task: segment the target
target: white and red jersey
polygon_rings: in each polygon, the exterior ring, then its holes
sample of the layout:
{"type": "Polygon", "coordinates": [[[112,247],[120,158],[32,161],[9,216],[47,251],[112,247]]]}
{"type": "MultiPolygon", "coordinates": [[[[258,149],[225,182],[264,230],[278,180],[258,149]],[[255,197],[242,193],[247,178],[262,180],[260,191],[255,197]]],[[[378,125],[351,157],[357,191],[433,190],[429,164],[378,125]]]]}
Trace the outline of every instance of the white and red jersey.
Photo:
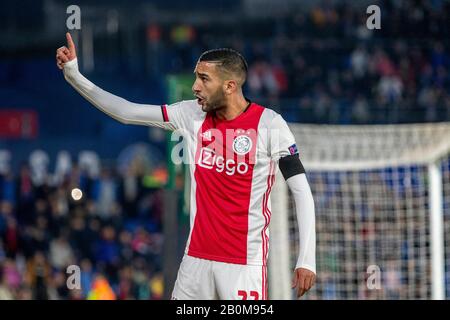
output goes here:
{"type": "Polygon", "coordinates": [[[213,113],[204,113],[195,99],[162,106],[166,127],[182,131],[187,144],[186,156],[190,164],[191,181],[190,214],[191,229],[186,248],[187,255],[199,258],[223,262],[248,265],[266,265],[269,246],[269,232],[268,228],[271,217],[271,208],[270,195],[274,180],[278,159],[283,156],[298,153],[294,138],[286,123],[278,113],[252,102],[244,113],[232,120],[220,120],[213,113]]]}

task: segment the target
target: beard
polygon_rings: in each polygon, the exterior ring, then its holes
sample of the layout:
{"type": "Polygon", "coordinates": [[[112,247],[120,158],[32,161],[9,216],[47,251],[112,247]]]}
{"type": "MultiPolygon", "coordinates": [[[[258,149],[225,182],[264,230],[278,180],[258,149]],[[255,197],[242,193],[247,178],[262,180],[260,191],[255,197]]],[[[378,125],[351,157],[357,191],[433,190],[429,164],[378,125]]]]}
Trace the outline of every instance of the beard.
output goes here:
{"type": "Polygon", "coordinates": [[[202,110],[207,113],[210,112],[219,110],[225,107],[225,96],[223,92],[219,89],[206,101],[204,103],[202,106],[202,110]]]}

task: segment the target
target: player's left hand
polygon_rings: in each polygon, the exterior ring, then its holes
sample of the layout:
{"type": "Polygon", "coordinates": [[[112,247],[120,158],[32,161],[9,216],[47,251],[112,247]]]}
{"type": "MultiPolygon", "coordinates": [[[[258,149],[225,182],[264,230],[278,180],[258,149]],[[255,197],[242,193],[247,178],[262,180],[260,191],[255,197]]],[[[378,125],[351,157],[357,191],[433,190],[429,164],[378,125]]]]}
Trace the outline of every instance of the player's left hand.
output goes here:
{"type": "Polygon", "coordinates": [[[301,297],[309,290],[314,286],[316,277],[315,273],[307,269],[303,268],[297,268],[294,272],[294,274],[292,284],[292,288],[296,288],[297,294],[297,298],[301,297]]]}

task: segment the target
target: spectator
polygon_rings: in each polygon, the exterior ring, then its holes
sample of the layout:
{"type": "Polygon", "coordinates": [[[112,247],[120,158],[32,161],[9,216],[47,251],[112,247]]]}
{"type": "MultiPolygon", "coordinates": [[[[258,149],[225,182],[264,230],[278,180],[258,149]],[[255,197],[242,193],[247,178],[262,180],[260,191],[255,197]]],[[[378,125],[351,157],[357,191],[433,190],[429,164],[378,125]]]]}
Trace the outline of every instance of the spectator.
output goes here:
{"type": "Polygon", "coordinates": [[[32,294],[32,298],[38,300],[45,300],[49,298],[49,294],[48,289],[49,279],[51,275],[51,269],[43,252],[37,251],[31,260],[28,261],[27,266],[26,272],[25,276],[26,282],[33,290],[32,294]]]}
{"type": "Polygon", "coordinates": [[[110,218],[114,209],[117,204],[117,186],[114,180],[110,169],[104,168],[102,172],[101,177],[97,181],[94,186],[94,199],[96,202],[98,216],[103,220],[106,220],[110,218]]]}
{"type": "Polygon", "coordinates": [[[81,278],[80,282],[81,282],[82,297],[87,297],[89,293],[92,288],[93,280],[94,282],[95,275],[91,261],[88,259],[83,259],[81,262],[81,278]]]}
{"type": "Polygon", "coordinates": [[[368,65],[368,56],[366,50],[362,47],[358,47],[352,52],[351,57],[351,62],[350,60],[352,71],[353,73],[356,78],[359,79],[365,76],[367,71],[368,65]]]}
{"type": "Polygon", "coordinates": [[[403,91],[403,85],[399,77],[392,74],[387,74],[382,77],[378,85],[378,91],[380,96],[382,100],[390,104],[398,103],[402,95],[403,91]]]}
{"type": "Polygon", "coordinates": [[[16,183],[17,189],[17,216],[20,224],[30,225],[33,221],[34,215],[34,188],[29,167],[25,165],[22,165],[19,176],[16,183]]]}
{"type": "Polygon", "coordinates": [[[50,246],[50,261],[53,267],[63,270],[68,266],[75,263],[74,255],[65,235],[60,235],[59,237],[51,241],[50,246]]]}

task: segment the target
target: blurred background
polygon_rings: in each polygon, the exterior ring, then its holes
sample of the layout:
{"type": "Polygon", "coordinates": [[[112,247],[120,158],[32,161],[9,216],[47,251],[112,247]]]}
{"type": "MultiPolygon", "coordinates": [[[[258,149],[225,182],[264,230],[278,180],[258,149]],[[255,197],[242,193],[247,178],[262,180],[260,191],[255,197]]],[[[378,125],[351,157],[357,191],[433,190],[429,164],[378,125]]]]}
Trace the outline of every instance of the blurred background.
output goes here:
{"type": "MultiPolygon", "coordinates": [[[[71,16],[66,11],[71,4],[81,8],[81,29],[70,31],[76,41],[81,72],[100,87],[133,102],[163,104],[191,98],[192,73],[199,55],[208,48],[231,47],[241,52],[248,60],[249,70],[245,91],[247,97],[280,113],[290,123],[330,125],[388,125],[450,121],[450,0],[388,0],[378,1],[312,0],[237,0],[233,1],[181,0],[78,1],[26,0],[22,1],[3,1],[0,5],[0,299],[160,299],[168,297],[187,235],[186,194],[184,169],[175,167],[167,160],[170,149],[165,131],[139,126],[123,125],[94,108],[67,84],[55,63],[55,50],[65,44],[66,20],[71,16]],[[368,30],[366,9],[372,3],[381,8],[381,30],[368,30]],[[81,269],[81,290],[68,290],[66,267],[77,264],[81,269]],[[164,216],[165,212],[177,212],[175,220],[164,216]]],[[[311,298],[372,298],[359,293],[358,284],[341,286],[330,268],[311,298]]],[[[411,272],[386,279],[394,289],[375,298],[430,298],[430,281],[423,282],[424,290],[402,290],[411,272]]],[[[325,227],[331,220],[319,220],[317,233],[330,231],[325,227]]],[[[321,189],[315,186],[316,201],[321,201],[321,189]]],[[[323,186],[331,183],[313,175],[323,186]]],[[[349,219],[346,226],[353,226],[356,221],[349,219]]]]}

